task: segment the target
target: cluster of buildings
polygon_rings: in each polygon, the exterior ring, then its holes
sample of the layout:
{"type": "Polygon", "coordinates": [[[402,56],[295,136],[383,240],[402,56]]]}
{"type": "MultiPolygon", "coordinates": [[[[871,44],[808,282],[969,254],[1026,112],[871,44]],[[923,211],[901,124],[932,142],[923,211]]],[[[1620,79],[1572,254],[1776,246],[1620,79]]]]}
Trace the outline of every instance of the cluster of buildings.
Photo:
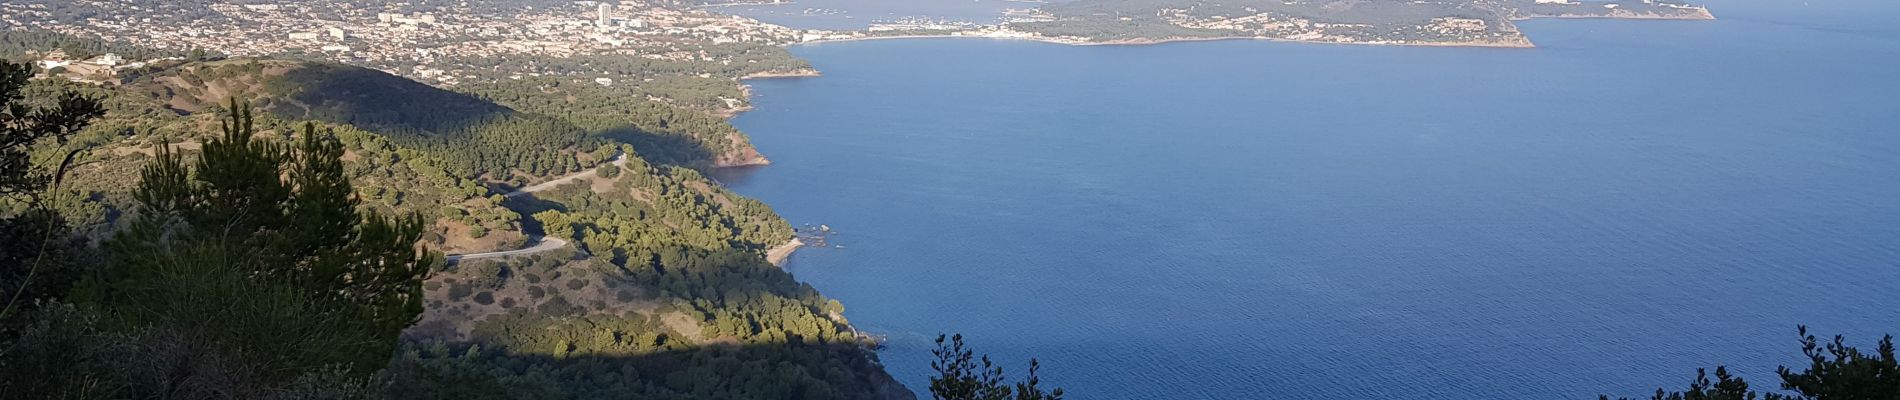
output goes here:
{"type": "Polygon", "coordinates": [[[704,52],[653,50],[732,43],[785,44],[801,41],[805,32],[750,19],[698,10],[670,8],[638,1],[577,1],[556,7],[521,7],[507,12],[483,11],[468,5],[434,7],[418,13],[409,3],[281,1],[277,3],[215,4],[208,9],[187,10],[189,5],[133,0],[92,0],[70,3],[90,8],[84,20],[63,19],[40,1],[0,2],[0,29],[38,29],[167,49],[202,49],[237,56],[296,54],[373,67],[395,73],[451,85],[470,76],[455,71],[462,66],[452,60],[498,56],[565,57],[586,54],[625,54],[638,57],[704,60],[704,52]],[[201,17],[166,17],[198,11],[201,17]]]}
{"type": "Polygon", "coordinates": [[[182,58],[165,58],[139,61],[129,60],[113,52],[82,59],[73,56],[62,50],[54,49],[41,53],[29,53],[28,56],[36,59],[35,64],[46,74],[64,77],[73,81],[103,83],[115,82],[111,78],[119,76],[121,72],[142,68],[157,62],[182,60],[182,58]]]}
{"type": "Polygon", "coordinates": [[[906,31],[954,31],[978,28],[976,24],[968,22],[943,20],[934,20],[926,18],[915,17],[899,19],[895,21],[870,24],[866,31],[873,32],[906,31]]]}

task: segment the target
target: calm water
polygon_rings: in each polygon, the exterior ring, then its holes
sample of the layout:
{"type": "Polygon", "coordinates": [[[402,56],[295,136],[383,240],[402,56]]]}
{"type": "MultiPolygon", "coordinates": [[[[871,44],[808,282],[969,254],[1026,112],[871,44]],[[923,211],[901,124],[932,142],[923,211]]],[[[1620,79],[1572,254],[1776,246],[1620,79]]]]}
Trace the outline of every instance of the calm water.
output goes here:
{"type": "Polygon", "coordinates": [[[1635,395],[1686,384],[1695,369],[1724,362],[1762,387],[1774,387],[1773,367],[1800,361],[1793,328],[1802,323],[1867,346],[1900,324],[1900,96],[1900,7],[1891,2],[1836,2],[1828,9],[1737,3],[1720,22],[1534,21],[1523,25],[1542,49],[1518,50],[1358,47],[1235,41],[1136,47],[1079,47],[987,40],[881,41],[797,47],[826,77],[755,82],[758,108],[735,121],[777,164],[725,177],[737,190],[762,199],[795,223],[828,223],[846,248],[801,250],[788,268],[843,303],[855,324],[893,340],[883,359],[913,389],[924,388],[932,337],[958,331],[1019,374],[1030,356],[1043,358],[1046,378],[1087,399],[1221,398],[1592,399],[1600,393],[1635,395]]]}

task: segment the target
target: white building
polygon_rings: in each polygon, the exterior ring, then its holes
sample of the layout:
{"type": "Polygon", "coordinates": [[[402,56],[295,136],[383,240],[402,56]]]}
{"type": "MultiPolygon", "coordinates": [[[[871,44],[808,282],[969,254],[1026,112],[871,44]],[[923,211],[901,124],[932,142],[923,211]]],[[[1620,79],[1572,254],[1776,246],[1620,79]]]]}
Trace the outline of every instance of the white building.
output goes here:
{"type": "Polygon", "coordinates": [[[602,3],[598,5],[598,12],[596,26],[601,27],[606,27],[611,26],[613,6],[606,3],[602,3]]]}
{"type": "Polygon", "coordinates": [[[111,67],[117,66],[124,62],[124,58],[112,53],[108,53],[86,61],[88,63],[104,66],[111,67]]]}
{"type": "Polygon", "coordinates": [[[70,61],[42,60],[38,62],[40,68],[44,70],[50,70],[54,68],[61,68],[69,66],[71,63],[70,61]]]}

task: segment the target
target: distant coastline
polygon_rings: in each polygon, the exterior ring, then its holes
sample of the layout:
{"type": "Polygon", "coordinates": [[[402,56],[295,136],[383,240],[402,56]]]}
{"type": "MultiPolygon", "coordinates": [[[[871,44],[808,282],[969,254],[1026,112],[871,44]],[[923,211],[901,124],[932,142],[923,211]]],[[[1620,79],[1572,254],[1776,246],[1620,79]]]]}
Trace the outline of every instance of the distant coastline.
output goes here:
{"type": "Polygon", "coordinates": [[[823,39],[796,43],[787,45],[789,47],[865,41],[920,39],[981,39],[1036,42],[1077,46],[1142,46],[1184,42],[1229,41],[1247,40],[1294,43],[1385,46],[1499,48],[1532,48],[1536,47],[1528,39],[1518,42],[1352,42],[1291,39],[1251,36],[1180,37],[1156,39],[1128,39],[1105,41],[1089,41],[1054,37],[935,34],[933,35],[912,35],[872,36],[836,39],[823,39]]]}
{"type": "Polygon", "coordinates": [[[739,77],[738,80],[769,79],[786,78],[818,77],[824,75],[820,71],[810,68],[788,72],[763,72],[750,74],[739,77]]]}
{"type": "MultiPolygon", "coordinates": [[[[1614,2],[1598,7],[1574,0],[1554,3],[1540,2],[1528,7],[1496,10],[1492,19],[1454,16],[1437,17],[1430,21],[1393,28],[1395,33],[1400,28],[1424,30],[1423,34],[1380,34],[1334,29],[1340,26],[1369,27],[1374,25],[1332,24],[1268,13],[1245,16],[1217,16],[1207,19],[1176,16],[1166,18],[1122,17],[1120,21],[1147,21],[1199,32],[1185,34],[1171,31],[1133,27],[1083,34],[1015,23],[981,25],[906,21],[862,30],[808,32],[801,41],[783,44],[787,47],[858,41],[911,39],[974,38],[1029,41],[1082,46],[1152,45],[1179,42],[1231,40],[1257,40],[1296,43],[1394,46],[1504,48],[1535,48],[1535,44],[1511,22],[1539,19],[1716,20],[1707,7],[1665,2],[1630,5],[1614,2]]],[[[1090,22],[1087,16],[1067,16],[1045,12],[1041,15],[1051,20],[1090,22]]]]}
{"type": "MultiPolygon", "coordinates": [[[[740,94],[740,99],[746,103],[742,106],[716,111],[717,115],[723,118],[730,119],[753,109],[750,103],[752,96],[751,86],[743,82],[751,80],[774,79],[806,78],[823,76],[822,72],[812,68],[806,68],[801,70],[786,72],[762,72],[745,75],[735,79],[739,82],[740,94]]],[[[736,167],[752,165],[766,165],[770,162],[758,163],[735,165],[726,165],[721,167],[736,167]]]]}
{"type": "MultiPolygon", "coordinates": [[[[1237,41],[1243,40],[1311,44],[1378,46],[1489,48],[1504,49],[1527,49],[1537,47],[1528,37],[1512,29],[1518,34],[1509,40],[1485,41],[1409,42],[1312,40],[1279,38],[1259,36],[1224,36],[1149,38],[1096,41],[1070,37],[1053,37],[1029,34],[964,34],[960,33],[893,35],[818,39],[782,45],[788,48],[794,47],[869,41],[935,39],[983,39],[1005,41],[1023,41],[1076,46],[1145,46],[1187,42],[1237,41]]],[[[1715,20],[1714,16],[1705,9],[1698,9],[1699,13],[1681,15],[1641,14],[1616,11],[1599,14],[1550,14],[1519,16],[1509,20],[1552,19],[1632,19],[1655,20],[1715,20]]],[[[752,87],[744,82],[753,80],[811,78],[825,76],[822,72],[813,67],[793,71],[752,73],[737,78],[745,105],[719,112],[722,117],[729,119],[753,109],[750,103],[753,96],[752,87]]],[[[775,266],[782,267],[797,250],[805,245],[800,239],[794,238],[786,243],[773,247],[766,252],[766,260],[775,266]]]]}

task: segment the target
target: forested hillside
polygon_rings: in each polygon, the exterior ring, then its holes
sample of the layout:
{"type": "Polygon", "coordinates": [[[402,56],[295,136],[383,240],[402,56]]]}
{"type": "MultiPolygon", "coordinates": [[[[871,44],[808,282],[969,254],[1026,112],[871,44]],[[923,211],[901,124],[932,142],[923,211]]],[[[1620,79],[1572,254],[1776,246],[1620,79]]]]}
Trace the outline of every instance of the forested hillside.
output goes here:
{"type": "Polygon", "coordinates": [[[627,86],[613,87],[552,77],[531,77],[494,83],[468,84],[459,88],[519,109],[556,117],[603,137],[633,145],[640,156],[656,163],[697,167],[722,167],[762,164],[767,161],[750,143],[745,136],[720,116],[701,110],[671,106],[658,101],[628,101],[643,96],[637,90],[627,86]]]}
{"type": "MultiPolygon", "coordinates": [[[[576,243],[559,251],[506,259],[447,264],[425,257],[413,261],[433,277],[417,280],[416,293],[403,295],[421,322],[382,349],[401,349],[387,367],[354,360],[305,357],[274,360],[231,358],[218,369],[273,363],[278,370],[304,372],[248,378],[245,393],[262,393],[315,379],[324,388],[367,396],[448,398],[459,389],[505,387],[475,393],[488,398],[910,398],[911,394],[883,372],[870,345],[841,318],[842,306],[763,260],[765,250],[791,239],[790,227],[763,204],[725,191],[690,167],[707,165],[684,155],[651,162],[641,155],[712,154],[663,146],[699,147],[698,141],[652,141],[653,136],[686,137],[708,131],[737,135],[714,116],[676,111],[654,120],[671,135],[629,133],[638,127],[594,129],[360,68],[298,61],[241,59],[182,63],[141,75],[118,87],[40,80],[26,85],[24,104],[50,107],[66,91],[100,99],[103,113],[61,140],[36,143],[31,160],[51,172],[67,153],[75,160],[38,204],[70,224],[69,255],[103,251],[101,258],[70,257],[60,288],[26,294],[47,302],[29,319],[45,327],[8,331],[33,340],[72,334],[101,360],[126,355],[101,346],[112,338],[171,333],[190,321],[163,312],[140,316],[139,331],[90,321],[124,314],[102,305],[131,301],[169,301],[201,289],[165,284],[140,297],[120,297],[116,288],[140,282],[179,282],[229,278],[230,261],[196,252],[141,260],[186,267],[179,275],[139,276],[121,254],[140,254],[169,233],[231,217],[220,210],[256,210],[240,204],[201,207],[248,191],[196,183],[208,179],[286,177],[279,185],[294,194],[305,184],[295,163],[278,173],[240,166],[334,159],[324,194],[349,198],[348,208],[363,213],[412,216],[392,238],[450,252],[512,248],[543,231],[576,243]],[[527,196],[501,196],[516,186],[597,168],[569,187],[527,196]],[[150,218],[176,214],[181,207],[213,213],[166,224],[150,218]],[[231,157],[234,150],[254,161],[205,164],[198,157],[231,157]],[[617,153],[629,158],[624,168],[605,163],[617,153]]],[[[39,393],[150,393],[140,385],[76,392],[57,383],[31,389],[39,393]]],[[[274,246],[288,226],[259,225],[255,246],[274,246]]],[[[313,319],[305,329],[277,323],[256,328],[321,331],[320,325],[353,319],[339,313],[336,319],[313,319]]],[[[279,309],[272,303],[233,312],[284,315],[311,308],[279,309]]],[[[124,379],[86,366],[74,371],[76,379],[124,379]]],[[[261,286],[233,286],[222,294],[277,290],[261,286]]],[[[259,331],[232,331],[231,340],[248,340],[259,331]]],[[[532,96],[514,99],[519,103],[555,104],[532,96]]],[[[283,264],[267,257],[250,269],[283,264]]],[[[607,126],[612,117],[597,114],[589,120],[607,126]]],[[[282,190],[252,184],[266,196],[282,190]]],[[[254,204],[296,204],[291,200],[258,201],[254,204]]]]}
{"type": "MultiPolygon", "coordinates": [[[[62,210],[73,225],[95,238],[119,228],[128,212],[137,169],[152,159],[156,145],[183,152],[194,152],[215,136],[216,121],[226,107],[192,100],[194,113],[174,107],[185,100],[176,95],[154,96],[150,86],[135,85],[124,88],[103,87],[41,79],[30,83],[25,89],[31,99],[69,90],[103,100],[108,112],[71,137],[68,146],[39,148],[36,153],[43,159],[59,156],[62,149],[81,150],[76,164],[70,171],[62,202],[51,205],[62,210]]],[[[455,159],[463,157],[458,153],[404,145],[384,135],[345,124],[318,122],[319,127],[334,134],[345,147],[346,171],[355,182],[364,206],[390,212],[415,212],[432,217],[426,238],[444,251],[488,250],[515,246],[525,239],[519,215],[489,197],[489,183],[455,159]]],[[[282,139],[293,137],[298,127],[292,120],[264,113],[255,120],[260,135],[282,139]]]]}
{"type": "Polygon", "coordinates": [[[472,96],[439,89],[378,71],[330,63],[275,60],[237,59],[183,65],[143,76],[127,85],[127,91],[143,94],[181,113],[215,110],[222,99],[233,97],[252,99],[257,106],[284,120],[310,120],[349,125],[379,134],[397,144],[433,153],[444,161],[451,172],[465,178],[523,182],[538,177],[561,175],[582,169],[571,154],[600,145],[579,128],[558,119],[516,111],[472,96]]]}

